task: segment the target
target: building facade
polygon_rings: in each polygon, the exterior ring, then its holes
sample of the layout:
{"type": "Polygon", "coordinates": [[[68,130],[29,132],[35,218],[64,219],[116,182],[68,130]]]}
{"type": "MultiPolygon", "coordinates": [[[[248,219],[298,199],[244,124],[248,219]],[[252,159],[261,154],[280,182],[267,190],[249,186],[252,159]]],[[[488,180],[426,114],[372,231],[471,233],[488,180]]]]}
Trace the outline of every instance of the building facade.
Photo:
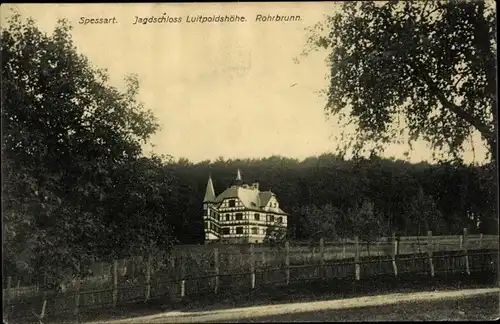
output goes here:
{"type": "Polygon", "coordinates": [[[216,197],[211,176],[209,176],[203,203],[205,243],[217,242],[240,243],[262,243],[268,230],[281,227],[286,229],[288,214],[281,209],[276,195],[270,191],[260,191],[258,182],[251,185],[243,184],[240,171],[238,169],[235,183],[216,197]]]}

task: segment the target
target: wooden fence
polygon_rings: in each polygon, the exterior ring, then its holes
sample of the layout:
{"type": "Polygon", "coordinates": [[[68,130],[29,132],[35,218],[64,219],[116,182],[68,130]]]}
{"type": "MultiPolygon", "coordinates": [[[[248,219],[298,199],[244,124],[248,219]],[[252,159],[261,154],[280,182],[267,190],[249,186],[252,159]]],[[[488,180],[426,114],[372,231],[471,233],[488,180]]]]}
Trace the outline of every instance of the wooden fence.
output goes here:
{"type": "Polygon", "coordinates": [[[341,242],[326,242],[322,238],[317,244],[288,242],[281,246],[271,247],[260,245],[215,245],[175,248],[169,257],[155,257],[151,256],[115,261],[110,264],[101,264],[96,267],[98,275],[81,280],[76,280],[64,291],[40,291],[35,288],[13,287],[13,278],[8,278],[4,291],[4,314],[12,314],[19,310],[32,312],[42,319],[47,316],[62,314],[77,314],[83,309],[114,307],[122,303],[143,302],[162,296],[167,296],[173,300],[188,296],[225,291],[253,289],[259,286],[286,285],[296,281],[305,281],[317,278],[351,278],[355,280],[385,274],[399,275],[407,272],[427,273],[433,277],[436,273],[461,271],[468,274],[477,269],[497,269],[495,259],[498,255],[498,236],[469,236],[464,230],[464,235],[452,237],[433,237],[431,233],[417,241],[406,239],[387,238],[368,244],[357,239],[341,242]],[[477,253],[480,248],[483,252],[477,253]]]}

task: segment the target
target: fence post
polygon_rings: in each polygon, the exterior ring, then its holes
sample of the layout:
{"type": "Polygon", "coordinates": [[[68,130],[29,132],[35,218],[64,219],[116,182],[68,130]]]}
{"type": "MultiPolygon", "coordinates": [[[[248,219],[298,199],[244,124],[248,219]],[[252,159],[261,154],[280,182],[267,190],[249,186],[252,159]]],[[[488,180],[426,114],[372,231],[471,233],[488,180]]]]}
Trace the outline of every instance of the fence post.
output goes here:
{"type": "Polygon", "coordinates": [[[169,280],[170,278],[169,292],[170,298],[173,299],[176,297],[175,289],[175,285],[177,277],[176,268],[176,262],[175,264],[176,255],[173,250],[170,251],[169,260],[169,280]]]}
{"type": "Polygon", "coordinates": [[[10,316],[9,307],[9,303],[11,298],[11,291],[12,279],[9,275],[9,277],[7,277],[7,288],[6,286],[4,297],[3,295],[4,300],[3,307],[4,315],[3,315],[5,323],[7,323],[8,317],[9,314],[10,316]]]}
{"type": "Polygon", "coordinates": [[[432,277],[436,276],[435,275],[435,274],[432,255],[433,255],[432,235],[432,231],[428,231],[428,252],[430,268],[430,272],[432,277]]]}
{"type": "Polygon", "coordinates": [[[359,251],[359,240],[358,236],[355,236],[355,274],[356,280],[360,280],[360,271],[359,256],[360,258],[359,251]]]}
{"type": "Polygon", "coordinates": [[[400,254],[400,237],[396,237],[394,233],[394,239],[396,247],[395,248],[395,254],[398,255],[400,254]]]}
{"type": "Polygon", "coordinates": [[[251,288],[252,290],[255,289],[255,261],[254,248],[254,244],[250,244],[250,259],[251,277],[251,288]]]}
{"type": "Polygon", "coordinates": [[[147,256],[146,264],[145,279],[145,302],[146,302],[150,299],[151,289],[151,269],[152,257],[150,253],[147,256]]]}
{"type": "Polygon", "coordinates": [[[261,277],[262,283],[264,286],[267,281],[267,260],[266,255],[264,247],[262,250],[261,257],[261,263],[262,279],[261,277]]]}
{"type": "Polygon", "coordinates": [[[459,238],[459,250],[463,250],[463,235],[460,235],[459,238]]]}
{"type": "Polygon", "coordinates": [[[483,238],[483,234],[481,232],[479,239],[479,247],[481,250],[482,246],[483,238]]]}
{"type": "Polygon", "coordinates": [[[470,271],[468,255],[468,250],[467,245],[468,239],[467,228],[464,228],[463,231],[463,248],[465,256],[465,260],[466,270],[467,274],[470,275],[470,271]]]}
{"type": "Polygon", "coordinates": [[[393,250],[391,254],[392,254],[392,262],[394,273],[394,274],[397,278],[398,272],[396,261],[396,256],[398,253],[399,248],[398,245],[398,241],[396,240],[396,236],[394,232],[392,234],[393,250]]]}
{"type": "Polygon", "coordinates": [[[214,257],[215,271],[215,276],[214,293],[217,294],[219,290],[220,280],[219,273],[220,275],[220,263],[219,252],[218,248],[214,248],[214,257]]]}
{"type": "Polygon", "coordinates": [[[289,285],[290,281],[290,262],[289,247],[289,243],[287,240],[285,243],[285,267],[286,281],[286,285],[289,285]]]}
{"type": "Polygon", "coordinates": [[[322,237],[319,242],[320,248],[320,275],[323,279],[324,278],[326,273],[324,265],[324,238],[322,237]]]}
{"type": "Polygon", "coordinates": [[[39,318],[42,319],[45,317],[47,302],[47,298],[46,281],[46,276],[44,276],[43,279],[43,283],[42,287],[43,293],[43,300],[42,307],[39,318]]]}
{"type": "Polygon", "coordinates": [[[112,303],[113,307],[116,307],[117,303],[118,293],[118,275],[117,271],[118,265],[118,261],[116,260],[114,260],[112,266],[112,303]]]}
{"type": "Polygon", "coordinates": [[[80,301],[80,294],[81,282],[80,278],[77,277],[75,280],[75,298],[74,311],[74,315],[77,315],[79,311],[80,301]]]}
{"type": "Polygon", "coordinates": [[[346,250],[347,238],[344,238],[343,242],[342,251],[342,259],[345,259],[346,257],[346,250]]]}
{"type": "Polygon", "coordinates": [[[185,278],[186,274],[185,261],[185,253],[186,252],[182,251],[180,257],[180,272],[181,270],[180,277],[181,281],[180,282],[180,292],[181,298],[184,298],[185,296],[185,278]]]}
{"type": "Polygon", "coordinates": [[[8,302],[10,302],[11,297],[12,281],[12,277],[10,276],[7,277],[7,282],[6,297],[5,303],[8,304],[8,302]]]}

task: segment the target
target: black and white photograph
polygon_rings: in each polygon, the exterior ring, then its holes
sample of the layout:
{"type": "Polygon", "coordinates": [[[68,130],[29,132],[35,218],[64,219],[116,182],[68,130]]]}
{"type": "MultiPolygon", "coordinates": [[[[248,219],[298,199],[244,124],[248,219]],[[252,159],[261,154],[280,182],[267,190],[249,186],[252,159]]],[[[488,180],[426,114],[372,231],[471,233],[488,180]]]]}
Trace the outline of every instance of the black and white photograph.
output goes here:
{"type": "Polygon", "coordinates": [[[457,321],[497,320],[500,316],[497,64],[497,25],[495,0],[417,0],[397,1],[97,3],[9,3],[1,6],[2,270],[3,324],[243,323],[298,322],[457,321]]]}

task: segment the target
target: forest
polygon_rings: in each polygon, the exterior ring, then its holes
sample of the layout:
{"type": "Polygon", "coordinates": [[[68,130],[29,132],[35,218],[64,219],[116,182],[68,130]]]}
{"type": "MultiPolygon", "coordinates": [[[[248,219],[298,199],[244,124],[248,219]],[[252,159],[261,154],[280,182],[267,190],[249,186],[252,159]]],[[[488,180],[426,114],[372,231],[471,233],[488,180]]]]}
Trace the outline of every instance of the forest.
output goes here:
{"type": "Polygon", "coordinates": [[[166,196],[169,212],[177,218],[176,228],[177,238],[184,243],[196,244],[203,243],[203,226],[200,208],[209,174],[211,173],[217,195],[232,184],[238,167],[242,172],[244,183],[259,182],[261,190],[272,190],[277,196],[283,209],[290,214],[288,234],[289,239],[304,240],[315,239],[321,236],[333,239],[357,236],[364,237],[379,237],[395,232],[399,235],[425,235],[429,229],[437,235],[447,235],[458,234],[466,226],[471,233],[495,234],[497,218],[495,208],[494,171],[486,166],[471,166],[449,163],[445,164],[411,163],[399,160],[376,157],[345,160],[333,154],[324,154],[318,157],[310,157],[301,161],[278,156],[260,159],[225,160],[220,158],[213,162],[190,163],[186,158],[168,162],[164,167],[173,178],[176,195],[166,196]]]}

